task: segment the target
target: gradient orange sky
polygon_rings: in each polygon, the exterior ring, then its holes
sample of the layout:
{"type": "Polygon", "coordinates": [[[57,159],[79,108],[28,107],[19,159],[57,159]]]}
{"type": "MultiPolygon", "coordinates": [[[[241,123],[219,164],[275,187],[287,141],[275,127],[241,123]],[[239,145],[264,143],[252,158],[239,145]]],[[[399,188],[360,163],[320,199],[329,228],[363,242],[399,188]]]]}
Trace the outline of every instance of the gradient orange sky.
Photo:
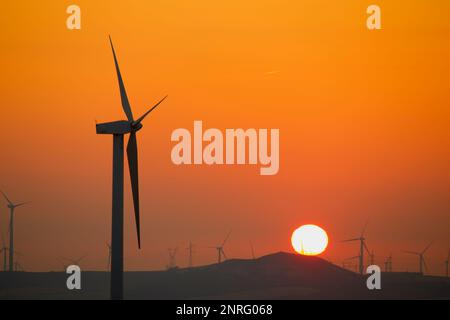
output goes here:
{"type": "MultiPolygon", "coordinates": [[[[402,255],[401,250],[421,250],[431,240],[436,241],[426,257],[432,273],[442,275],[450,237],[450,42],[449,1],[329,1],[319,0],[297,1],[162,1],[28,1],[4,2],[0,20],[1,101],[0,116],[0,187],[13,201],[29,200],[33,203],[16,211],[16,249],[24,255],[18,259],[27,271],[61,270],[61,257],[75,258],[87,254],[82,269],[105,269],[107,260],[106,242],[110,242],[112,137],[95,135],[95,122],[124,119],[108,36],[112,36],[135,117],[168,93],[170,98],[145,120],[139,139],[142,237],[142,251],[137,250],[128,172],[125,172],[125,265],[127,270],[160,269],[167,265],[167,248],[179,246],[178,265],[186,266],[188,240],[196,244],[195,265],[215,262],[216,252],[204,247],[216,245],[232,230],[225,252],[230,257],[250,258],[250,239],[258,256],[281,250],[291,251],[290,233],[301,224],[314,223],[323,227],[330,235],[330,245],[324,256],[337,263],[358,253],[358,244],[340,244],[338,240],[357,236],[368,218],[367,243],[381,264],[392,251],[394,270],[417,271],[417,257],[402,255]],[[170,158],[172,130],[192,127],[193,120],[202,120],[205,128],[280,128],[280,170],[277,176],[260,176],[258,166],[174,166],[170,158]],[[382,7],[382,31],[366,30],[366,6],[375,3],[382,7]],[[66,28],[66,7],[74,3],[81,7],[83,29],[71,31],[66,28]]],[[[0,201],[0,227],[5,234],[8,220],[6,203],[0,201]]]]}

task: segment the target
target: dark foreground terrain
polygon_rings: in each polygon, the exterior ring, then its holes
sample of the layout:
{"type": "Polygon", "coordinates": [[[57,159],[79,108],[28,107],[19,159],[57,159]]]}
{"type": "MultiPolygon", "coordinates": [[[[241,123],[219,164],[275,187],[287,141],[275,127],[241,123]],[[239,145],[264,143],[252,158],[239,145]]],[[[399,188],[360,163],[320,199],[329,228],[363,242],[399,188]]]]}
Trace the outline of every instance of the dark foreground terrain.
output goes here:
{"type": "MultiPolygon", "coordinates": [[[[382,290],[368,291],[364,277],[336,266],[320,258],[300,256],[286,253],[277,253],[254,260],[230,260],[223,263],[189,269],[182,269],[169,271],[129,272],[125,273],[125,298],[130,299],[450,299],[450,280],[446,278],[421,276],[417,274],[399,273],[382,273],[382,290]]],[[[109,299],[109,272],[82,272],[82,290],[69,291],[66,287],[67,274],[60,272],[34,273],[20,272],[12,273],[0,272],[0,299],[109,299]]]]}

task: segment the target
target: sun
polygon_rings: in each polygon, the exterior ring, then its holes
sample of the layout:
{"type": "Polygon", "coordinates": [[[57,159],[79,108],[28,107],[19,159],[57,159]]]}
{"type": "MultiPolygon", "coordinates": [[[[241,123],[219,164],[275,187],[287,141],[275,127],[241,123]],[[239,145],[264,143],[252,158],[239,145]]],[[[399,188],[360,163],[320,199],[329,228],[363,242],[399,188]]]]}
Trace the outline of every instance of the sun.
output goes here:
{"type": "Polygon", "coordinates": [[[328,237],[326,232],[321,228],[315,225],[309,224],[300,227],[294,231],[291,238],[291,242],[293,247],[296,252],[302,255],[307,255],[309,256],[318,255],[325,251],[327,247],[328,243],[328,237]]]}

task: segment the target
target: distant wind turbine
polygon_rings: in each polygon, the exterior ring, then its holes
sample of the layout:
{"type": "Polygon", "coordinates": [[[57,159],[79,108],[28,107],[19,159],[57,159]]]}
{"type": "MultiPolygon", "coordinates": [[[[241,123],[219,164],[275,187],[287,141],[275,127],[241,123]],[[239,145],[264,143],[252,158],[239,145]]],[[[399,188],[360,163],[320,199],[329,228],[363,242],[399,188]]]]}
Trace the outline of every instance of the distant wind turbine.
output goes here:
{"type": "Polygon", "coordinates": [[[367,221],[363,229],[359,238],[355,238],[342,241],[343,242],[348,242],[359,241],[360,243],[359,265],[359,273],[362,274],[364,273],[364,251],[365,249],[370,256],[370,253],[365,242],[366,240],[364,236],[365,232],[368,223],[367,221]]]}
{"type": "Polygon", "coordinates": [[[231,231],[230,231],[221,245],[217,246],[215,246],[209,247],[217,250],[218,258],[218,263],[221,263],[222,261],[222,256],[226,259],[227,259],[226,255],[224,251],[224,247],[231,233],[231,231]]]}
{"type": "Polygon", "coordinates": [[[189,245],[186,249],[187,251],[188,249],[188,267],[191,268],[193,267],[193,250],[194,246],[190,240],[189,245]]]}
{"type": "Polygon", "coordinates": [[[9,247],[9,271],[12,272],[14,271],[14,252],[15,254],[14,247],[14,212],[15,208],[17,208],[26,204],[30,202],[24,202],[16,204],[12,203],[8,198],[5,193],[1,192],[6,200],[8,204],[7,206],[10,210],[10,214],[9,235],[9,242],[10,240],[9,247]]]}
{"type": "Polygon", "coordinates": [[[392,254],[390,254],[389,257],[387,257],[384,263],[385,267],[385,272],[392,272],[392,254]]]}
{"type": "Polygon", "coordinates": [[[370,265],[374,265],[375,263],[375,258],[374,251],[373,248],[370,254],[370,265]]]}
{"type": "Polygon", "coordinates": [[[162,99],[135,121],[128,98],[111,38],[110,43],[113,55],[119,86],[122,106],[127,118],[127,120],[96,124],[96,134],[108,134],[113,135],[113,189],[112,200],[112,238],[111,245],[112,249],[111,266],[111,299],[119,300],[123,299],[123,201],[124,149],[124,134],[130,134],[127,147],[127,152],[132,191],[137,234],[138,248],[140,248],[140,217],[139,194],[138,171],[138,155],[136,133],[143,127],[142,122],[148,114],[156,108],[167,96],[162,99]]]}
{"type": "Polygon", "coordinates": [[[3,253],[3,271],[7,271],[7,261],[8,247],[7,249],[6,245],[3,232],[1,233],[2,243],[2,248],[0,249],[0,253],[3,253]]]}
{"type": "Polygon", "coordinates": [[[419,252],[408,251],[404,251],[405,253],[415,255],[419,257],[419,271],[422,275],[424,270],[425,269],[428,273],[428,269],[424,256],[425,252],[430,248],[433,243],[434,242],[430,242],[430,243],[423,251],[419,252]]]}

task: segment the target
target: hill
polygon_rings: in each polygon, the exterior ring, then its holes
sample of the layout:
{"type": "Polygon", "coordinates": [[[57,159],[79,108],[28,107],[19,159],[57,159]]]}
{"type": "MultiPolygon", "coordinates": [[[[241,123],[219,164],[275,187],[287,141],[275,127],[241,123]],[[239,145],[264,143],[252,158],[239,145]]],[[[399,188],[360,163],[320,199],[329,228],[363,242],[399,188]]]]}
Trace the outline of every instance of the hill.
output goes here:
{"type": "MultiPolygon", "coordinates": [[[[366,281],[364,277],[334,265],[318,257],[309,257],[280,252],[253,260],[233,259],[221,263],[187,269],[178,269],[167,271],[126,272],[124,276],[126,299],[404,299],[450,299],[450,282],[448,278],[430,277],[405,273],[382,273],[382,290],[370,291],[366,288],[366,281]]],[[[107,299],[109,295],[109,272],[82,272],[82,291],[70,291],[66,289],[67,274],[57,272],[37,273],[18,272],[12,274],[1,272],[0,277],[0,299],[107,299]]]]}

